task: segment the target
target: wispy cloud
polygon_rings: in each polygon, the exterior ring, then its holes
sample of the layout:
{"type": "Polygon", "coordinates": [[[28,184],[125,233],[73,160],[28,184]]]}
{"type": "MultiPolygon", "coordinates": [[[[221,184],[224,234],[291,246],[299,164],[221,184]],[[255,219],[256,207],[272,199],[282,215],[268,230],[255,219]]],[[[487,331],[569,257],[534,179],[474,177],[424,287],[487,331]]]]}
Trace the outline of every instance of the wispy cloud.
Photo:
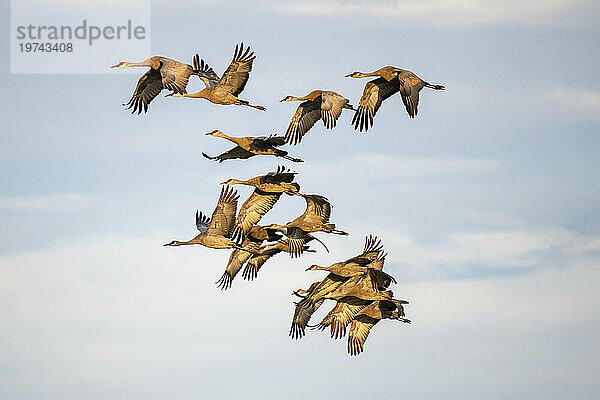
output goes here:
{"type": "Polygon", "coordinates": [[[556,104],[559,104],[562,110],[568,110],[572,112],[581,113],[597,117],[600,116],[600,93],[588,90],[567,88],[554,88],[554,89],[547,91],[547,99],[556,104]]]}
{"type": "Polygon", "coordinates": [[[93,201],[93,197],[75,193],[56,193],[52,194],[19,196],[10,196],[0,197],[0,208],[18,211],[25,210],[67,210],[82,207],[93,201]]]}
{"type": "Polygon", "coordinates": [[[412,157],[378,153],[365,153],[342,158],[335,160],[330,160],[326,163],[314,162],[304,166],[304,173],[309,175],[322,176],[323,171],[328,171],[327,177],[334,180],[337,175],[346,177],[351,176],[355,179],[372,179],[374,170],[378,177],[393,177],[394,179],[425,178],[486,174],[497,172],[501,167],[501,163],[495,159],[483,158],[437,157],[412,157]]]}
{"type": "MultiPolygon", "coordinates": [[[[395,271],[402,271],[410,276],[411,280],[435,280],[475,278],[490,275],[511,275],[534,271],[539,269],[558,268],[570,265],[591,266],[597,261],[597,254],[600,250],[600,237],[592,235],[584,235],[562,228],[554,228],[543,230],[527,230],[523,229],[484,231],[479,232],[467,231],[451,232],[433,241],[421,241],[399,230],[392,230],[387,227],[371,227],[369,231],[378,233],[383,239],[389,253],[388,262],[395,271]]],[[[355,231],[361,230],[355,227],[355,231]]]]}
{"type": "MultiPolygon", "coordinates": [[[[380,17],[401,19],[410,22],[421,22],[425,21],[442,25],[470,25],[511,22],[547,23],[549,17],[561,17],[561,14],[593,3],[586,0],[575,5],[573,1],[563,0],[549,0],[524,2],[516,0],[508,0],[500,2],[489,0],[472,0],[468,1],[460,0],[377,0],[373,1],[353,0],[322,0],[320,1],[296,2],[297,1],[280,3],[280,10],[284,12],[309,15],[366,15],[380,17]]],[[[594,12],[598,12],[597,6],[594,12]]]]}

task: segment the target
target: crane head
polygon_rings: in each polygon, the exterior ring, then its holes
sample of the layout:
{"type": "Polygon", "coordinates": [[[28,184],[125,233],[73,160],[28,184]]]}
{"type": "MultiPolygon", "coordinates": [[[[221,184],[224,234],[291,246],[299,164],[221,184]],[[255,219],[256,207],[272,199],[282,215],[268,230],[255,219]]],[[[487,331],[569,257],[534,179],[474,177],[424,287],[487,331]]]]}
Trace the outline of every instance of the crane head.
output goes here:
{"type": "Polygon", "coordinates": [[[354,71],[354,72],[345,76],[346,77],[358,78],[361,77],[362,74],[360,72],[356,71],[354,71]]]}
{"type": "Polygon", "coordinates": [[[121,62],[111,67],[112,68],[124,68],[128,66],[128,63],[126,62],[121,62]]]}
{"type": "Polygon", "coordinates": [[[293,96],[287,96],[283,99],[279,101],[282,102],[287,101],[291,101],[293,100],[293,96]]]}
{"type": "Polygon", "coordinates": [[[322,268],[318,265],[311,265],[310,267],[305,270],[305,271],[318,270],[322,268]]]}
{"type": "Polygon", "coordinates": [[[180,246],[182,243],[179,241],[175,240],[173,241],[172,241],[163,245],[164,246],[180,246]]]}
{"type": "Polygon", "coordinates": [[[222,134],[222,132],[218,130],[212,130],[214,131],[205,134],[205,135],[210,136],[218,136],[222,134]]]}

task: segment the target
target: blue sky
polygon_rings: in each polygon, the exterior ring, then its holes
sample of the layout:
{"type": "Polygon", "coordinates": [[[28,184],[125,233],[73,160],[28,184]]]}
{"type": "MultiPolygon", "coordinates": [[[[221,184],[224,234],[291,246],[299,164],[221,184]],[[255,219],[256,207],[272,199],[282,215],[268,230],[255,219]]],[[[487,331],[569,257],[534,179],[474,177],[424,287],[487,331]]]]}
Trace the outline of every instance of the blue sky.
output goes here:
{"type": "MultiPolygon", "coordinates": [[[[8,56],[0,58],[5,95],[0,98],[3,125],[0,150],[0,277],[3,317],[0,326],[0,397],[15,399],[177,398],[274,399],[378,396],[443,399],[527,399],[598,398],[600,243],[600,171],[597,153],[600,143],[599,6],[593,2],[547,1],[516,2],[436,0],[415,1],[226,2],[222,4],[173,2],[167,8],[152,2],[152,53],[187,61],[196,51],[221,74],[230,61],[235,43],[245,41],[258,55],[242,98],[267,107],[267,112],[214,105],[200,100],[156,98],[146,116],[133,116],[122,109],[143,69],[136,75],[108,69],[106,74],[11,74],[8,56]],[[203,248],[163,248],[161,243],[194,236],[194,210],[213,211],[221,182],[230,177],[248,178],[274,169],[279,161],[267,157],[213,165],[200,155],[223,152],[229,144],[203,134],[216,129],[237,136],[283,133],[297,105],[277,102],[287,95],[301,96],[316,88],[336,90],[357,104],[366,81],[343,77],[356,70],[370,71],[387,64],[410,69],[429,82],[445,84],[446,92],[422,91],[418,118],[409,119],[398,95],[385,101],[367,135],[351,130],[351,113],[345,111],[331,133],[316,125],[290,153],[307,161],[292,165],[304,192],[325,194],[334,205],[332,221],[351,236],[319,236],[331,248],[293,260],[283,256],[268,263],[255,283],[236,279],[228,293],[215,288],[230,253],[203,248]],[[328,264],[355,255],[370,232],[381,237],[389,253],[386,268],[400,282],[393,289],[397,296],[411,301],[406,310],[412,326],[386,321],[375,327],[360,358],[349,358],[344,343],[313,333],[297,343],[286,337],[293,309],[291,292],[322,277],[303,270],[311,264],[328,264]]],[[[303,200],[285,197],[263,218],[264,223],[286,222],[303,212],[303,200]]],[[[10,26],[9,2],[1,2],[4,26],[10,26]]],[[[8,28],[0,46],[6,56],[10,44],[8,28]]],[[[203,87],[196,79],[187,90],[203,87]]],[[[240,187],[242,198],[251,191],[240,187]]]]}

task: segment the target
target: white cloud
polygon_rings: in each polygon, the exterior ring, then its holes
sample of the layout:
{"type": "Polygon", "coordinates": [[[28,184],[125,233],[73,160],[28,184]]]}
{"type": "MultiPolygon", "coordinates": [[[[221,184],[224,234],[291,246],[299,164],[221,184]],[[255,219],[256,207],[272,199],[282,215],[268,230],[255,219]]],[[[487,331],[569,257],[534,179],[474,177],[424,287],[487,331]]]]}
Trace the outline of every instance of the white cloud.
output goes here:
{"type": "Polygon", "coordinates": [[[565,88],[555,88],[547,92],[547,99],[554,103],[560,105],[560,108],[564,113],[566,109],[571,112],[589,114],[587,115],[597,117],[600,113],[600,93],[588,90],[565,88]]]}
{"type": "MultiPolygon", "coordinates": [[[[265,265],[257,281],[249,283],[237,278],[231,291],[221,292],[213,285],[223,270],[229,252],[196,247],[166,248],[160,245],[169,238],[135,238],[114,237],[90,239],[39,251],[0,258],[0,299],[3,305],[0,346],[5,362],[20,367],[3,371],[3,380],[11,382],[10,393],[34,394],[37,387],[60,398],[105,398],[106,392],[98,388],[110,388],[111,396],[136,398],[161,397],[195,398],[199,392],[208,398],[243,398],[250,389],[256,398],[280,398],[281,391],[297,383],[298,377],[312,383],[291,396],[298,399],[315,392],[352,399],[362,398],[368,388],[351,384],[364,378],[364,370],[378,371],[376,377],[385,381],[397,379],[397,367],[405,364],[403,391],[411,397],[463,398],[465,391],[494,389],[492,399],[508,397],[513,387],[501,384],[517,375],[531,384],[518,392],[530,399],[561,398],[565,390],[544,397],[543,382],[562,387],[564,383],[599,386],[586,378],[600,371],[590,350],[597,341],[600,272],[595,266],[577,262],[575,257],[565,268],[541,270],[530,275],[468,281],[403,283],[404,271],[394,271],[400,283],[393,288],[398,296],[411,300],[406,310],[413,323],[410,327],[385,320],[371,332],[364,355],[350,360],[345,353],[345,341],[332,341],[324,334],[309,333],[301,342],[286,338],[293,307],[290,291],[322,276],[302,271],[306,265],[322,259],[323,252],[293,261],[284,256],[265,265]],[[328,379],[342,365],[341,383],[332,389],[328,379]],[[273,378],[269,385],[257,385],[265,375],[273,378]],[[238,377],[238,384],[230,386],[230,376],[238,377]],[[478,390],[468,385],[475,378],[478,390]]],[[[550,243],[566,247],[575,253],[598,249],[599,239],[572,238],[561,229],[534,234],[493,234],[478,236],[456,235],[457,251],[474,252],[476,258],[490,250],[489,241],[507,241],[521,247],[513,252],[517,255],[550,243]]],[[[385,234],[384,240],[392,258],[402,257],[414,241],[385,234]]],[[[390,388],[374,389],[369,386],[372,395],[384,395],[390,388]]],[[[360,249],[348,249],[348,257],[360,249]]],[[[327,257],[340,258],[341,251],[327,257]]],[[[429,253],[440,251],[430,246],[429,253]]]]}
{"type": "MultiPolygon", "coordinates": [[[[510,22],[549,23],[548,19],[561,17],[563,13],[589,5],[595,5],[590,1],[579,2],[576,6],[572,1],[564,0],[543,0],[524,2],[516,0],[508,0],[500,2],[489,0],[425,0],[421,1],[411,0],[379,0],[373,1],[351,0],[326,0],[324,1],[292,2],[285,2],[280,5],[281,11],[291,13],[311,15],[353,15],[362,16],[367,15],[379,17],[400,19],[412,23],[425,21],[430,24],[451,25],[471,25],[510,22]]],[[[594,13],[599,10],[595,6],[594,13]]]]}
{"type": "MultiPolygon", "coordinates": [[[[443,280],[453,277],[467,278],[494,272],[499,275],[528,269],[560,268],[571,265],[591,267],[597,263],[597,254],[600,250],[600,238],[596,236],[579,234],[563,228],[555,228],[543,230],[503,230],[472,232],[461,231],[450,233],[435,241],[424,242],[416,240],[409,235],[398,230],[391,230],[387,227],[371,227],[365,231],[377,233],[382,239],[389,254],[387,260],[393,274],[407,273],[412,280],[443,280]]],[[[352,231],[361,231],[361,227],[354,227],[352,231]]]]}
{"type": "Polygon", "coordinates": [[[56,193],[52,194],[19,196],[10,196],[0,197],[0,208],[17,211],[28,210],[71,210],[69,209],[84,207],[93,201],[93,198],[85,195],[74,193],[56,193]]]}

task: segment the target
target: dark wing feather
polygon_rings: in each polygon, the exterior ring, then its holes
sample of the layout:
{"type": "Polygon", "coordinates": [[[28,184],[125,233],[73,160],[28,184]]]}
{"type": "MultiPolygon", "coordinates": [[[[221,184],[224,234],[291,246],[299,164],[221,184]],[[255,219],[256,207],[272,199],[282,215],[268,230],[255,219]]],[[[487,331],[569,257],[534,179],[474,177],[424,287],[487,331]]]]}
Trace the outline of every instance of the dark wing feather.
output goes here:
{"type": "Polygon", "coordinates": [[[247,159],[251,157],[255,156],[255,154],[248,151],[239,146],[237,146],[217,156],[213,157],[209,156],[204,153],[202,153],[204,157],[213,160],[217,160],[220,162],[231,159],[247,159]]]}
{"type": "Polygon", "coordinates": [[[132,114],[135,113],[140,114],[142,111],[147,112],[149,104],[164,88],[161,73],[157,70],[152,68],[144,74],[139,80],[131,98],[128,103],[124,104],[127,109],[132,109],[132,114]]]}
{"type": "Polygon", "coordinates": [[[208,216],[201,214],[203,213],[197,210],[196,213],[196,224],[197,228],[200,232],[201,233],[205,233],[208,229],[210,219],[208,216]]]}
{"type": "Polygon", "coordinates": [[[282,136],[273,136],[266,137],[254,137],[250,145],[250,149],[260,151],[267,151],[269,150],[280,151],[274,148],[281,146],[285,144],[285,138],[282,136]]]}
{"type": "Polygon", "coordinates": [[[305,329],[312,315],[320,306],[324,300],[323,298],[314,298],[309,295],[299,301],[296,305],[292,322],[289,334],[293,339],[301,339],[305,334],[305,329]]]}
{"type": "Polygon", "coordinates": [[[283,246],[280,242],[274,245],[261,246],[258,252],[252,255],[245,267],[242,275],[245,280],[252,280],[256,278],[259,270],[270,258],[279,253],[283,251],[283,246]]]}
{"type": "Polygon", "coordinates": [[[283,166],[279,166],[276,171],[270,172],[268,174],[261,176],[260,181],[262,183],[279,184],[283,182],[288,183],[292,183],[297,173],[296,172],[292,172],[288,169],[283,166]]]}
{"type": "Polygon", "coordinates": [[[301,223],[305,221],[323,223],[328,223],[331,212],[331,205],[325,197],[318,195],[309,195],[299,194],[306,199],[307,206],[303,214],[290,223],[290,225],[294,225],[296,223],[301,223]]]}
{"type": "Polygon", "coordinates": [[[286,141],[284,136],[280,136],[272,135],[265,139],[264,138],[264,142],[269,145],[276,147],[284,145],[286,141]]]}
{"type": "Polygon", "coordinates": [[[242,244],[242,249],[234,249],[231,254],[226,267],[225,271],[219,280],[216,282],[218,287],[222,290],[226,290],[230,288],[233,280],[242,267],[259,249],[260,243],[249,238],[247,238],[242,244]]]}
{"type": "Polygon", "coordinates": [[[285,136],[287,143],[294,145],[298,144],[306,133],[312,128],[317,121],[321,119],[321,96],[319,96],[314,100],[308,100],[301,103],[293,116],[287,129],[285,136]]]}
{"type": "Polygon", "coordinates": [[[201,59],[197,53],[193,58],[193,74],[197,75],[204,83],[206,87],[214,88],[220,79],[211,67],[201,59]]]}
{"type": "Polygon", "coordinates": [[[292,258],[298,257],[305,251],[307,247],[305,245],[308,241],[312,239],[311,237],[309,240],[309,236],[306,235],[302,237],[287,237],[284,241],[287,247],[287,252],[289,252],[292,258]]]}
{"type": "Polygon", "coordinates": [[[312,315],[320,306],[324,301],[323,296],[333,291],[341,285],[346,279],[337,275],[330,273],[320,282],[311,285],[309,292],[301,301],[297,303],[292,323],[289,334],[293,339],[299,339],[305,335],[305,329],[312,315]]]}
{"type": "Polygon", "coordinates": [[[373,119],[375,115],[380,107],[382,102],[389,97],[400,90],[400,82],[397,77],[389,81],[381,77],[371,81],[366,84],[360,101],[357,110],[354,115],[352,122],[355,129],[359,129],[359,131],[367,131],[369,127],[373,125],[373,119]]]}

